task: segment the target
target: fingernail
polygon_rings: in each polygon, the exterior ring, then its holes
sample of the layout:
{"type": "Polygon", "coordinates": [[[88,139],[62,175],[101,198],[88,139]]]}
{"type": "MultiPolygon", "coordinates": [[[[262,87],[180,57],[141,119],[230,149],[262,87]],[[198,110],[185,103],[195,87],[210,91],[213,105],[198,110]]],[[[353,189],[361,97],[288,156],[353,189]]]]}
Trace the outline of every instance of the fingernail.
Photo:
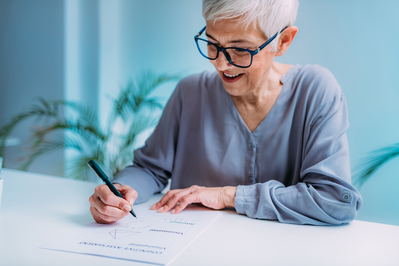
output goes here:
{"type": "Polygon", "coordinates": [[[122,207],[127,211],[130,211],[131,210],[131,206],[130,206],[126,204],[122,207]]]}
{"type": "Polygon", "coordinates": [[[171,214],[174,214],[175,213],[175,209],[174,208],[171,212],[171,214]]]}
{"type": "Polygon", "coordinates": [[[158,212],[162,212],[164,209],[164,207],[160,207],[162,208],[158,209],[158,212]]]}
{"type": "Polygon", "coordinates": [[[130,198],[129,202],[131,206],[133,206],[134,200],[133,198],[130,198]]]}
{"type": "Polygon", "coordinates": [[[154,210],[156,205],[157,204],[155,204],[151,206],[151,209],[154,210]]]}

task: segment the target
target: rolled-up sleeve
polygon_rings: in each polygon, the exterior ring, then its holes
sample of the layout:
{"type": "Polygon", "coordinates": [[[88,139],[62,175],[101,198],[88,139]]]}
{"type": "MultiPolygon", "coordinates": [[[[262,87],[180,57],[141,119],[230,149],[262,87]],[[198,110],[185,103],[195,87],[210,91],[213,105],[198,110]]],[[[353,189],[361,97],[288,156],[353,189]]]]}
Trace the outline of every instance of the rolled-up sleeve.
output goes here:
{"type": "Polygon", "coordinates": [[[281,182],[274,180],[246,186],[238,186],[235,201],[237,212],[253,218],[276,220],[286,223],[321,225],[338,225],[350,222],[356,217],[357,210],[362,206],[362,199],[360,194],[351,183],[351,178],[348,142],[346,132],[349,125],[345,98],[342,94],[325,104],[319,106],[313,110],[312,114],[308,114],[308,122],[303,129],[304,133],[300,175],[300,182],[294,185],[286,186],[281,182]]]}

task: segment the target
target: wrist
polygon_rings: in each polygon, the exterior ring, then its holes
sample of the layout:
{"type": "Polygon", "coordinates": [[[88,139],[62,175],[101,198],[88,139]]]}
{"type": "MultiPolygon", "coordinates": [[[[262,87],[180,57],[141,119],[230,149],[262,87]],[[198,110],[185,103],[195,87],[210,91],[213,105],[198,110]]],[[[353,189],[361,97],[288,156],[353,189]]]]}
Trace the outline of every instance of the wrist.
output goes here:
{"type": "Polygon", "coordinates": [[[231,207],[235,208],[235,198],[237,187],[230,186],[226,186],[225,188],[224,186],[224,203],[225,207],[231,207]]]}

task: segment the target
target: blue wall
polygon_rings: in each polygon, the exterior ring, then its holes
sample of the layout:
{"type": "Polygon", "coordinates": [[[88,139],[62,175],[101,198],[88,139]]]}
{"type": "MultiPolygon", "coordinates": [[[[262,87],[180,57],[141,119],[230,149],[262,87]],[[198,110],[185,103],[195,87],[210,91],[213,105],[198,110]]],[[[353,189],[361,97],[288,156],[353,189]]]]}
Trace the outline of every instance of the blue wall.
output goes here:
{"type": "MultiPolygon", "coordinates": [[[[297,23],[299,33],[290,51],[282,61],[287,63],[292,62],[297,62],[301,64],[319,64],[331,70],[340,84],[346,97],[349,110],[350,127],[348,134],[351,156],[352,169],[356,170],[364,157],[371,151],[399,142],[399,69],[398,32],[399,18],[397,14],[399,7],[399,1],[350,1],[336,0],[334,1],[300,1],[300,5],[297,23]]],[[[399,188],[399,158],[396,158],[381,169],[360,190],[364,200],[364,205],[358,215],[358,219],[399,225],[399,197],[397,192],[399,188]]]]}
{"type": "MultiPolygon", "coordinates": [[[[63,1],[43,0],[28,1],[18,0],[0,0],[0,127],[7,123],[11,117],[19,113],[25,108],[33,103],[40,96],[49,100],[62,99],[64,91],[64,67],[63,63],[64,57],[64,18],[63,1]]],[[[63,152],[59,151],[39,158],[30,168],[31,171],[47,174],[55,174],[62,175],[62,166],[63,152]]],[[[21,158],[26,152],[26,147],[21,145],[12,147],[5,147],[4,167],[11,168],[17,168],[21,163],[21,158]]],[[[36,125],[32,119],[17,127],[12,136],[25,140],[29,137],[29,130],[36,125]]]]}

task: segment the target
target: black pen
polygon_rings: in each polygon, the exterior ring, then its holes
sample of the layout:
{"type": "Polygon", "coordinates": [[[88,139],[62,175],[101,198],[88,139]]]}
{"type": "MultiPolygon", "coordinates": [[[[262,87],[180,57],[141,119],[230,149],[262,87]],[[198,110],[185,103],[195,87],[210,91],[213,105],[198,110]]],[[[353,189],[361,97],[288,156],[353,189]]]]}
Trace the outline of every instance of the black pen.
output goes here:
{"type": "MultiPolygon", "coordinates": [[[[123,197],[120,193],[109,180],[105,173],[104,173],[94,160],[90,160],[87,164],[105,183],[112,192],[117,196],[123,198],[123,197]]],[[[132,208],[130,212],[137,220],[137,217],[132,208]]]]}

